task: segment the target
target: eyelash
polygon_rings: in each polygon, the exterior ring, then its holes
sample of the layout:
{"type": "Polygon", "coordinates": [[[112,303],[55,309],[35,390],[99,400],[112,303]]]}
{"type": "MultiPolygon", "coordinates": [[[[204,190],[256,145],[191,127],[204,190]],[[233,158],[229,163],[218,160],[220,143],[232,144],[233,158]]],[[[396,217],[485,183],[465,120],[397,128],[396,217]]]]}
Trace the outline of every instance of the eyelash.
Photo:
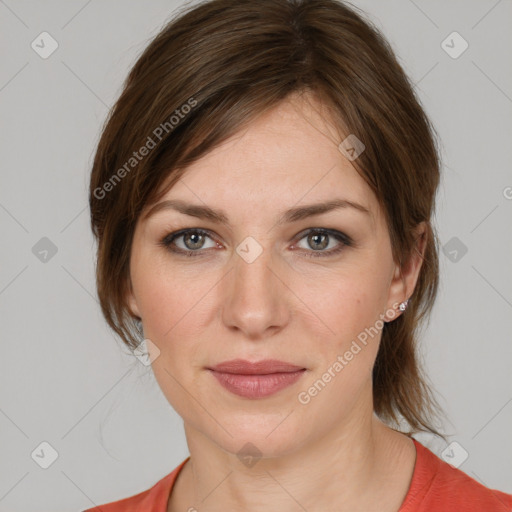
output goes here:
{"type": "MultiPolygon", "coordinates": [[[[328,251],[305,251],[307,257],[327,257],[335,255],[341,252],[344,248],[353,246],[353,240],[347,235],[339,231],[323,228],[310,228],[310,229],[298,235],[297,241],[301,240],[312,233],[334,237],[337,241],[341,242],[336,248],[328,251]]],[[[196,257],[205,253],[201,248],[195,251],[177,248],[173,245],[173,241],[190,233],[194,233],[206,236],[213,239],[210,232],[199,228],[186,228],[166,235],[158,244],[162,246],[173,253],[184,256],[191,257],[196,257]]]]}

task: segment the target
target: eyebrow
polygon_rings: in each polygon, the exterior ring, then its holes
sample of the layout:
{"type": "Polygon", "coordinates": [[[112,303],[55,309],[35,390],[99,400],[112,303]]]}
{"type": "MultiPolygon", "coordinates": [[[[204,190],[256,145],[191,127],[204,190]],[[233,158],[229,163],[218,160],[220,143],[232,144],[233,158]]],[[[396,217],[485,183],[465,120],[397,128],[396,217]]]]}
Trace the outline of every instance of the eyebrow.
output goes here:
{"type": "MultiPolygon", "coordinates": [[[[281,214],[277,222],[278,225],[288,223],[296,222],[312,216],[318,215],[342,208],[352,208],[367,215],[371,215],[370,210],[361,204],[345,199],[335,199],[324,202],[292,208],[281,214]]],[[[227,216],[224,211],[213,209],[207,206],[190,204],[183,201],[175,199],[176,200],[167,200],[160,202],[155,205],[144,215],[144,220],[161,211],[171,209],[186,215],[202,219],[206,219],[218,224],[229,225],[229,221],[227,216]]]]}

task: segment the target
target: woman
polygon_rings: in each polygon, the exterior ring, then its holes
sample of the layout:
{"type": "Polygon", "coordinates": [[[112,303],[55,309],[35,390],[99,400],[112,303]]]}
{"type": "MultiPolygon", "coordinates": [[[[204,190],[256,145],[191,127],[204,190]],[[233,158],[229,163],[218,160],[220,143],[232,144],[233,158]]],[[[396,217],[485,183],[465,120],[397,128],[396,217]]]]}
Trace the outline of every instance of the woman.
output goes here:
{"type": "Polygon", "coordinates": [[[188,9],[159,33],[135,64],[105,126],[94,161],[90,187],[91,222],[98,243],[97,288],[106,321],[132,350],[138,349],[143,339],[155,377],[170,404],[183,418],[190,457],[146,492],[90,510],[117,511],[163,511],[272,510],[413,512],[455,510],[504,511],[512,508],[512,495],[489,489],[440,459],[411,436],[423,430],[440,436],[431,420],[440,410],[423,376],[416,356],[417,330],[432,308],[438,285],[437,238],[431,222],[440,166],[433,130],[396,58],[380,33],[354,9],[334,0],[213,0],[188,9]],[[409,425],[407,433],[397,429],[400,421],[409,425]]]}

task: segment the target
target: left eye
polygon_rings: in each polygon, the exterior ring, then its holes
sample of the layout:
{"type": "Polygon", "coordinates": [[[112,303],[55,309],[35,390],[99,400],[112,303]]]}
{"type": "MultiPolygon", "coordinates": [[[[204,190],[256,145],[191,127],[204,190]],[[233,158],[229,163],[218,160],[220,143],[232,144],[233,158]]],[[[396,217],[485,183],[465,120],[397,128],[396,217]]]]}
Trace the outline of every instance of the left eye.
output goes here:
{"type": "Polygon", "coordinates": [[[351,239],[346,235],[337,231],[322,229],[312,229],[303,236],[299,241],[306,240],[308,247],[304,248],[309,252],[308,256],[324,256],[334,254],[342,250],[344,246],[351,246],[351,239]]]}

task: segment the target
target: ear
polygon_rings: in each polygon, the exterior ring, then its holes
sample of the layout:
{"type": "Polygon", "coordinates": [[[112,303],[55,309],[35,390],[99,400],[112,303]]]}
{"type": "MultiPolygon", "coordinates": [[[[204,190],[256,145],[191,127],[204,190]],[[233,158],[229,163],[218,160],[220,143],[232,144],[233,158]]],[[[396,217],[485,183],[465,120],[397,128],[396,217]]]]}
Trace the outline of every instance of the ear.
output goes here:
{"type": "Polygon", "coordinates": [[[408,260],[400,265],[396,263],[390,286],[387,307],[388,310],[394,310],[395,314],[391,318],[386,314],[388,322],[398,317],[401,312],[397,307],[400,303],[410,298],[414,291],[419,275],[424,258],[428,234],[426,222],[422,222],[414,229],[414,237],[416,241],[408,260]]]}
{"type": "Polygon", "coordinates": [[[128,290],[126,294],[125,300],[129,310],[132,315],[136,317],[141,318],[140,310],[139,310],[137,302],[134,294],[133,289],[131,282],[131,279],[128,279],[128,290]]]}

